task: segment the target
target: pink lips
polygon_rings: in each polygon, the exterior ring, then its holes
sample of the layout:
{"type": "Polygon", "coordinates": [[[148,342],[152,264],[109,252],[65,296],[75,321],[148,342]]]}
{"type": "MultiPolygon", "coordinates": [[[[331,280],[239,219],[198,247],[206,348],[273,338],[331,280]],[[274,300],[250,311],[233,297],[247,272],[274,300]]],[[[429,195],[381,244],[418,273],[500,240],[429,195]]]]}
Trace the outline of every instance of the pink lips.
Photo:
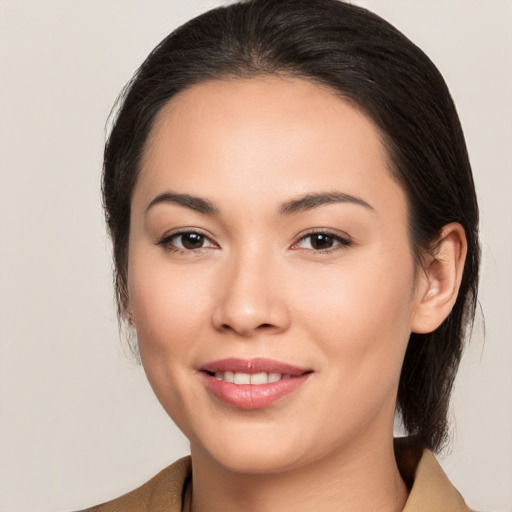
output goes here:
{"type": "Polygon", "coordinates": [[[277,361],[261,358],[246,360],[231,358],[210,362],[200,368],[201,374],[208,390],[219,400],[232,407],[242,409],[259,409],[269,406],[278,400],[298,389],[309,377],[313,372],[277,361]],[[229,382],[229,374],[243,374],[237,376],[235,380],[239,378],[243,380],[249,375],[259,377],[266,374],[273,380],[279,378],[275,381],[254,384],[244,383],[240,384],[229,382]]]}

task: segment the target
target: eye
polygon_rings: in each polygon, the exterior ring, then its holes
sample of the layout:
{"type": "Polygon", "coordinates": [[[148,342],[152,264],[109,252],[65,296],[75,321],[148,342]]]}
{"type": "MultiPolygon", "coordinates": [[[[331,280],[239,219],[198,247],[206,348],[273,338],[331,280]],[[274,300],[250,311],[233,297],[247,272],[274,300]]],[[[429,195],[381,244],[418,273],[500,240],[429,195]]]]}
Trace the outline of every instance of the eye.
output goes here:
{"type": "Polygon", "coordinates": [[[295,248],[311,250],[318,252],[330,252],[334,250],[341,249],[348,247],[353,244],[350,240],[328,232],[313,232],[315,233],[310,233],[300,238],[300,240],[292,247],[295,248]]]}
{"type": "Polygon", "coordinates": [[[195,231],[182,231],[163,238],[158,244],[171,251],[186,252],[195,251],[206,248],[217,248],[218,246],[211,241],[206,235],[195,231]]]}

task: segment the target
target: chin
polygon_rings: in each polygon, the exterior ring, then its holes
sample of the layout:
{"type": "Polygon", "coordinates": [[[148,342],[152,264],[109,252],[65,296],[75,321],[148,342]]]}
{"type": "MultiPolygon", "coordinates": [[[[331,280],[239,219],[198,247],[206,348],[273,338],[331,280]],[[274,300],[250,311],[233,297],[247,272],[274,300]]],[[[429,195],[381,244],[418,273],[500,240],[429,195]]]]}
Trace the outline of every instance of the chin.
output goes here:
{"type": "Polygon", "coordinates": [[[215,430],[206,435],[201,435],[201,443],[191,442],[191,449],[192,457],[206,457],[227,470],[238,473],[257,474],[261,473],[270,474],[279,473],[300,465],[303,458],[301,454],[305,450],[305,446],[300,437],[283,431],[275,432],[267,426],[259,428],[248,428],[243,427],[236,428],[237,432],[215,430]]]}
{"type": "Polygon", "coordinates": [[[300,460],[291,449],[289,453],[282,450],[278,451],[265,449],[260,446],[246,447],[240,447],[230,446],[229,450],[221,450],[217,453],[213,452],[209,454],[217,463],[230,472],[242,474],[276,474],[284,472],[293,468],[300,464],[300,460]]]}

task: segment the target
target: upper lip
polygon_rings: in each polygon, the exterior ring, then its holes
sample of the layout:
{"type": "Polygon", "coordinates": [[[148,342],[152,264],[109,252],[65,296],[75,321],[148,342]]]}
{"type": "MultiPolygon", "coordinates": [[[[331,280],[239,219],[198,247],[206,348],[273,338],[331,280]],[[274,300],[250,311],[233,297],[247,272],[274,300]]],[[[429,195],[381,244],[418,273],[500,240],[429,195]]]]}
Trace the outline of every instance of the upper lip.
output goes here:
{"type": "Polygon", "coordinates": [[[293,376],[299,376],[312,370],[309,370],[279,361],[265,358],[242,359],[234,358],[227,358],[206,363],[199,370],[211,373],[228,371],[252,374],[265,372],[270,373],[278,373],[293,376]]]}

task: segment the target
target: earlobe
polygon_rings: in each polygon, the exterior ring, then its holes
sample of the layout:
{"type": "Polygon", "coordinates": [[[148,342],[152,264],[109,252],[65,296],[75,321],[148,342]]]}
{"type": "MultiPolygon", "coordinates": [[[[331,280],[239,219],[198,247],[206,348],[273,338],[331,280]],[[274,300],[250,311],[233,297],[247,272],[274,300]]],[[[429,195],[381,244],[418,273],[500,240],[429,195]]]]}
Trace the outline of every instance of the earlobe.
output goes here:
{"type": "Polygon", "coordinates": [[[134,315],[129,296],[127,291],[124,291],[121,298],[122,304],[122,308],[121,313],[123,317],[124,321],[128,323],[131,328],[135,327],[134,315]]]}
{"type": "Polygon", "coordinates": [[[126,317],[128,322],[131,327],[135,327],[135,323],[132,309],[127,312],[127,317],[126,317]]]}
{"type": "Polygon", "coordinates": [[[417,288],[419,294],[418,301],[412,320],[411,331],[417,333],[428,333],[434,331],[446,319],[453,307],[457,298],[462,278],[467,250],[467,243],[464,228],[458,223],[451,223],[443,227],[438,238],[433,245],[433,250],[427,255],[424,265],[421,270],[420,281],[417,288]]]}

